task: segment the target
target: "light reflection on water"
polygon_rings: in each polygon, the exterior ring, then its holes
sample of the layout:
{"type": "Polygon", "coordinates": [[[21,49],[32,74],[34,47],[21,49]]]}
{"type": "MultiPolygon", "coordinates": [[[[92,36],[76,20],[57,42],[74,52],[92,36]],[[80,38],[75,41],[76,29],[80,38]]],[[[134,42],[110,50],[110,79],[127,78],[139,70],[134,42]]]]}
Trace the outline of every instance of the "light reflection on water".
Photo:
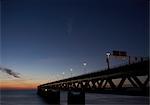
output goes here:
{"type": "MultiPolygon", "coordinates": [[[[85,101],[86,105],[148,105],[148,103],[149,97],[139,96],[133,96],[119,95],[103,94],[90,93],[86,93],[85,97],[85,101]]],[[[28,90],[20,91],[13,90],[9,91],[1,91],[1,98],[0,105],[48,105],[42,98],[37,95],[35,90],[28,90]]],[[[61,92],[61,105],[67,105],[67,92],[61,92]]]]}

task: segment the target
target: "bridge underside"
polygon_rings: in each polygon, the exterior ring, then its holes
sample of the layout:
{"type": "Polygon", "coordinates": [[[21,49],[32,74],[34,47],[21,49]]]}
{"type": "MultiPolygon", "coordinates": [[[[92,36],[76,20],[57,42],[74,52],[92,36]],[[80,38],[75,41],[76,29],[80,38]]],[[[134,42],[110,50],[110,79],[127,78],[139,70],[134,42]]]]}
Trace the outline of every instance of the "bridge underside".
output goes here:
{"type": "Polygon", "coordinates": [[[45,84],[38,87],[38,90],[43,89],[47,89],[64,90],[81,91],[92,92],[111,93],[123,94],[142,95],[148,95],[149,85],[149,61],[143,61],[145,62],[141,62],[134,64],[128,65],[116,68],[114,68],[110,70],[106,70],[98,72],[87,74],[81,76],[75,77],[70,78],[45,84]]]}

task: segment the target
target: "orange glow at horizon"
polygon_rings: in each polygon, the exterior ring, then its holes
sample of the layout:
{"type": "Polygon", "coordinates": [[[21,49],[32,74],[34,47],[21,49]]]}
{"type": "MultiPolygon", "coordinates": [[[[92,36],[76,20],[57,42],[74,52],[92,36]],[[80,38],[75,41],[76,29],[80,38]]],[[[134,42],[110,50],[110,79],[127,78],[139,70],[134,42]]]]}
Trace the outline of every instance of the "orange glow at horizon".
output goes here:
{"type": "Polygon", "coordinates": [[[10,81],[12,82],[6,81],[5,82],[1,82],[0,87],[0,89],[36,89],[36,88],[38,84],[32,83],[33,84],[29,83],[31,84],[25,84],[21,82],[12,81],[14,82],[10,81]]]}
{"type": "Polygon", "coordinates": [[[25,89],[36,89],[38,85],[42,84],[40,83],[36,83],[32,81],[25,81],[21,80],[23,81],[15,80],[10,81],[9,79],[9,81],[7,80],[3,81],[5,80],[1,81],[0,82],[0,89],[18,89],[16,90],[25,89]]]}

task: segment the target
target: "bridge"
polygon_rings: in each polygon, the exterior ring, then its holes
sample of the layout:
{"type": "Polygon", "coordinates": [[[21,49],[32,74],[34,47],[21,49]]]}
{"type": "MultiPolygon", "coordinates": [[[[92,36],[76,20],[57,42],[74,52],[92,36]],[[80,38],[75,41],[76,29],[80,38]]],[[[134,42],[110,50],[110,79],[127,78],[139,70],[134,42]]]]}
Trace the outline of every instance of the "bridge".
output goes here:
{"type": "Polygon", "coordinates": [[[139,95],[148,95],[149,85],[149,60],[144,60],[146,61],[137,62],[132,64],[122,65],[124,66],[115,67],[110,69],[104,70],[99,71],[85,74],[74,77],[72,77],[60,80],[48,83],[38,86],[38,92],[40,93],[44,91],[46,91],[50,89],[58,90],[77,91],[91,92],[108,93],[124,94],[139,95]]]}

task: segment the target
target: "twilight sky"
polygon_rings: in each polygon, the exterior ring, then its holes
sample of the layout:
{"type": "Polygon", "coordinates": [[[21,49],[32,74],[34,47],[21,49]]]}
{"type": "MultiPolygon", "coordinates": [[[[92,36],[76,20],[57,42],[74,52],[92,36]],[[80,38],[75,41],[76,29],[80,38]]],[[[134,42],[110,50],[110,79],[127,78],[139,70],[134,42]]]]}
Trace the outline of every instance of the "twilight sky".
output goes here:
{"type": "MultiPolygon", "coordinates": [[[[1,66],[9,68],[20,74],[22,78],[18,79],[11,77],[3,73],[0,74],[4,87],[9,87],[11,83],[19,81],[17,85],[35,84],[42,83],[59,79],[63,78],[62,72],[65,72],[64,78],[70,77],[70,73],[69,69],[72,68],[73,70],[73,75],[78,75],[82,74],[86,72],[90,72],[102,69],[107,67],[105,57],[105,53],[109,51],[116,50],[120,50],[127,51],[128,55],[135,56],[148,56],[148,42],[149,38],[148,33],[148,0],[80,0],[1,0],[2,11],[1,12],[1,56],[1,66]],[[86,70],[85,72],[82,64],[85,60],[87,63],[86,70]]],[[[122,60],[110,59],[111,64],[126,62],[127,61],[120,61],[122,60]]]]}

